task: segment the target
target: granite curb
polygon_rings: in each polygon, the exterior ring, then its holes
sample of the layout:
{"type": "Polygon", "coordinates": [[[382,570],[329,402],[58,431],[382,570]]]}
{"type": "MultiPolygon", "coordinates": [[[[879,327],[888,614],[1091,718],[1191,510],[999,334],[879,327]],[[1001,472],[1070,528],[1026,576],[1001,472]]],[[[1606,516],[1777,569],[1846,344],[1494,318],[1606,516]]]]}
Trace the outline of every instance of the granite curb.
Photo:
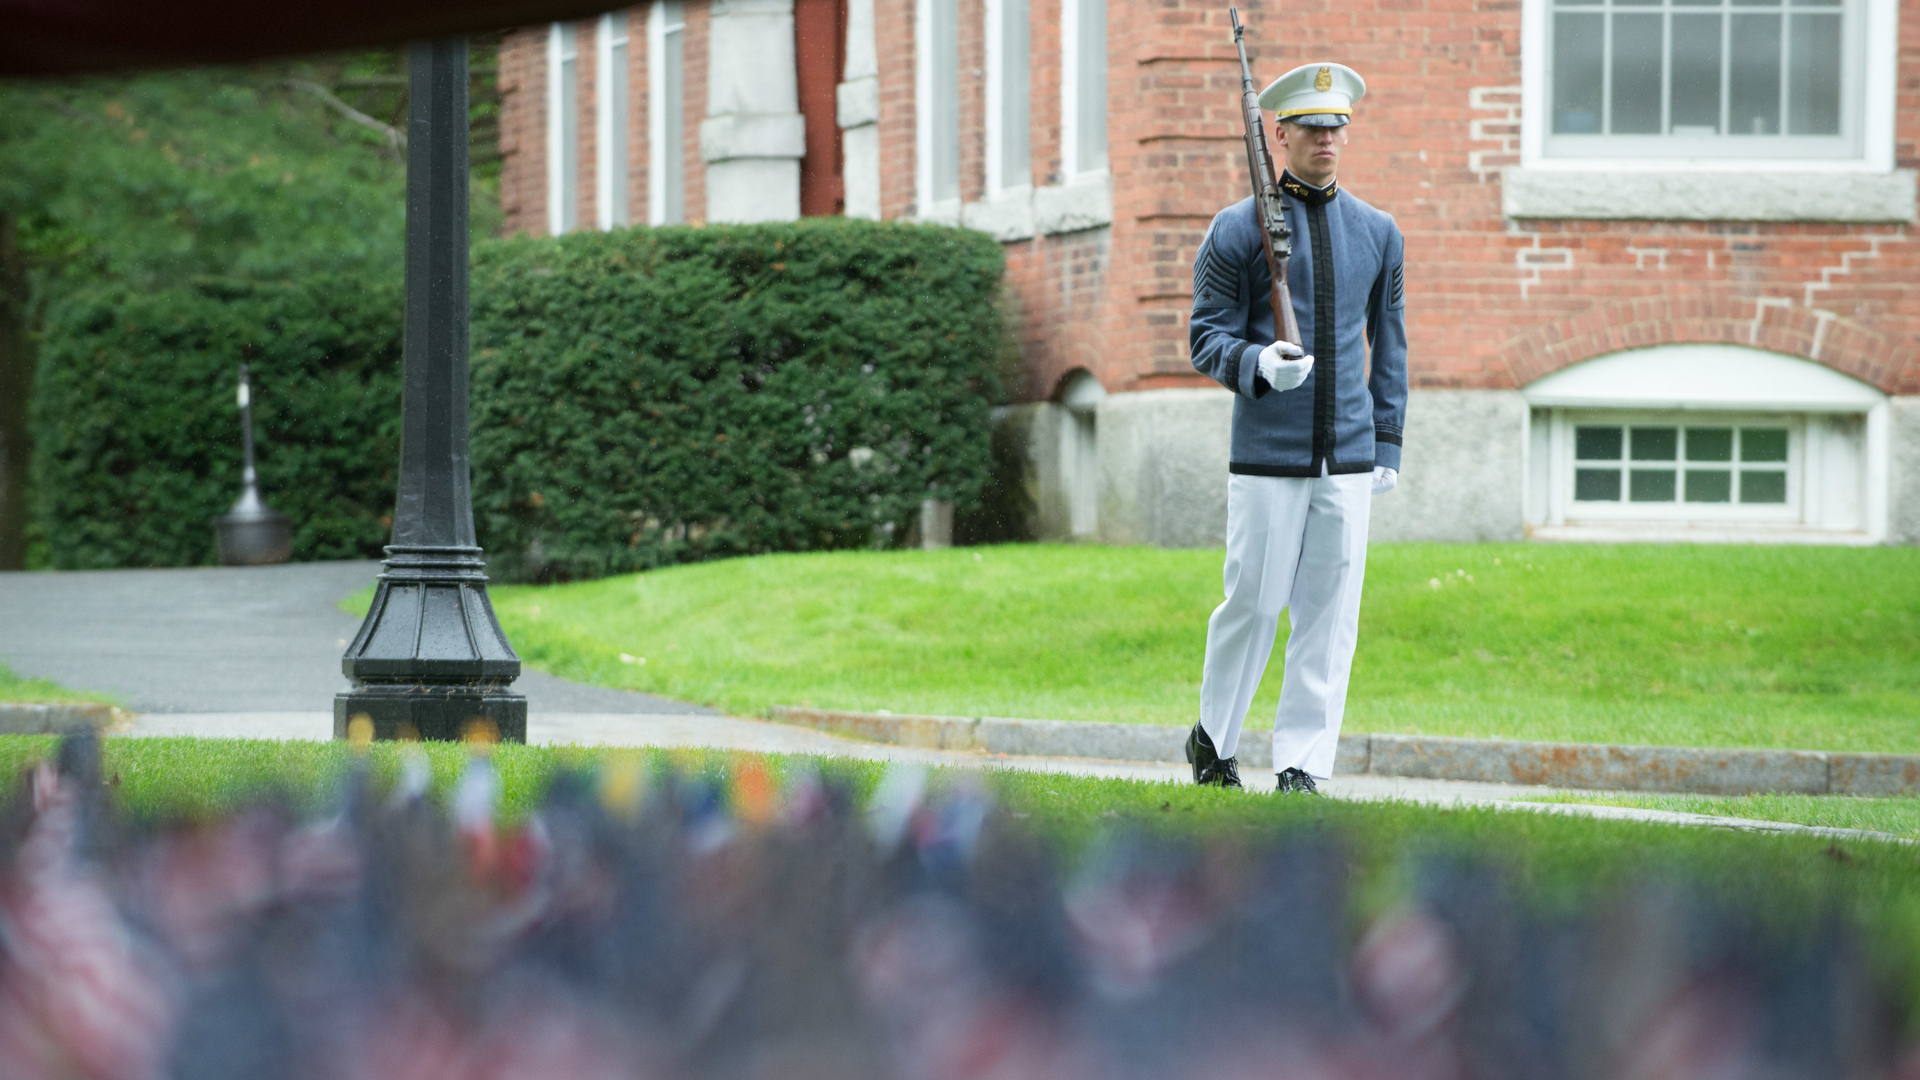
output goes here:
{"type": "Polygon", "coordinates": [[[62,734],[86,730],[95,731],[109,730],[124,725],[125,716],[112,706],[91,702],[57,703],[24,703],[0,702],[0,735],[29,735],[62,734]]]}
{"type": "MultiPolygon", "coordinates": [[[[1378,734],[1342,734],[1334,767],[1337,775],[1360,774],[1588,789],[1732,795],[1764,793],[1831,794],[1882,796],[1920,793],[1920,756],[1809,751],[1590,744],[1378,734]]],[[[1166,762],[1183,762],[1186,729],[1149,725],[840,711],[776,705],[768,713],[773,721],[896,745],[1008,755],[1166,762]]],[[[1270,740],[1244,738],[1238,754],[1242,770],[1271,769],[1270,740]]]]}

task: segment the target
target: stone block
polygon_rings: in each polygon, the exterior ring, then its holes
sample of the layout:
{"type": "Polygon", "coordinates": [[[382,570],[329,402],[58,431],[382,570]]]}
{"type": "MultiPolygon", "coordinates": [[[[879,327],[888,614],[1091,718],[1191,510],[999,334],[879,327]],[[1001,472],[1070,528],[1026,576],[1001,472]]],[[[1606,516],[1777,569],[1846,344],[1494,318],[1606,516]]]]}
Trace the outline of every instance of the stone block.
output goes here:
{"type": "Polygon", "coordinates": [[[1901,544],[1920,544],[1920,396],[1908,395],[1891,397],[1888,438],[1889,491],[1888,504],[1888,541],[1901,544]]]}
{"type": "Polygon", "coordinates": [[[1688,171],[1542,170],[1515,167],[1504,170],[1502,211],[1513,218],[1735,221],[1914,222],[1916,202],[1916,171],[1909,169],[1875,172],[1688,171]]]}
{"type": "Polygon", "coordinates": [[[1034,191],[1034,224],[1039,232],[1048,234],[1072,232],[1111,224],[1113,220],[1113,183],[1110,174],[1102,173],[1077,178],[1066,184],[1045,185],[1034,191]]]}
{"type": "Polygon", "coordinates": [[[1815,752],[1533,742],[1374,734],[1370,745],[1370,771],[1376,774],[1576,788],[1684,792],[1731,795],[1774,792],[1820,794],[1828,790],[1826,755],[1815,752]]]}
{"type": "Polygon", "coordinates": [[[699,136],[703,160],[712,163],[744,158],[802,158],[805,153],[805,120],[799,113],[767,114],[734,113],[708,118],[700,124],[699,136]]]}
{"type": "Polygon", "coordinates": [[[1224,545],[1233,394],[1223,389],[1157,389],[1106,396],[1098,405],[1095,430],[1100,479],[1098,522],[1100,540],[1110,543],[1144,543],[1167,547],[1200,547],[1224,545]]]}
{"type": "Polygon", "coordinates": [[[1401,472],[1396,490],[1373,499],[1369,535],[1371,541],[1514,541],[1524,538],[1523,500],[1527,403],[1518,391],[1482,390],[1414,390],[1409,393],[1401,472]]]}
{"type": "Polygon", "coordinates": [[[1912,795],[1920,792],[1920,756],[1903,755],[1829,753],[1828,758],[1828,792],[1832,794],[1863,796],[1912,795]]]}
{"type": "Polygon", "coordinates": [[[799,196],[799,162],[797,158],[738,158],[709,164],[706,171],[707,219],[714,223],[745,223],[797,220],[800,215],[799,196]]]}
{"type": "Polygon", "coordinates": [[[980,719],[975,738],[979,748],[991,753],[1043,757],[1071,757],[1134,761],[1183,761],[1186,730],[1152,725],[1017,719],[988,717],[980,719]]]}
{"type": "Polygon", "coordinates": [[[0,703],[0,735],[21,735],[67,734],[83,731],[98,731],[114,723],[114,710],[110,705],[88,702],[69,703],[0,703]]]}

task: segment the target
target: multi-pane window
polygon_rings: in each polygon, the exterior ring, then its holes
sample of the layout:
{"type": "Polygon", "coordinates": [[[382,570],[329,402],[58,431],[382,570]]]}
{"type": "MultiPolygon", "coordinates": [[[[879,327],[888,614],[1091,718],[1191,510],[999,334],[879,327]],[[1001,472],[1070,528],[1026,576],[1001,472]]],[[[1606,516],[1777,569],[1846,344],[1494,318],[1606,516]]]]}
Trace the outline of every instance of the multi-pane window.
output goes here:
{"type": "Polygon", "coordinates": [[[623,11],[601,16],[596,40],[598,53],[596,99],[596,206],[599,227],[606,229],[628,224],[628,46],[627,17],[623,11]]]}
{"type": "Polygon", "coordinates": [[[680,0],[660,0],[652,5],[649,17],[649,220],[654,224],[685,224],[685,145],[684,8],[680,0]]]}
{"type": "Polygon", "coordinates": [[[1857,45],[1860,0],[1551,0],[1548,154],[1622,153],[1649,156],[1827,156],[1851,146],[1853,122],[1848,80],[1860,77],[1857,45]]]}
{"type": "Polygon", "coordinates": [[[556,235],[579,228],[580,196],[580,113],[578,36],[572,23],[556,23],[551,26],[549,41],[548,190],[549,232],[556,235]]]}
{"type": "Polygon", "coordinates": [[[958,200],[960,193],[959,131],[959,45],[958,0],[930,0],[931,14],[928,42],[931,80],[929,109],[930,135],[930,199],[936,203],[958,200]]]}
{"type": "Polygon", "coordinates": [[[990,138],[989,186],[994,189],[1017,188],[1031,183],[1030,92],[1030,12],[1028,0],[988,0],[987,39],[994,48],[989,57],[989,98],[990,138]]]}
{"type": "Polygon", "coordinates": [[[1684,506],[1689,509],[1716,505],[1783,506],[1789,501],[1790,428],[1778,425],[1577,423],[1573,430],[1573,499],[1575,503],[1646,504],[1645,508],[1684,506]]]}
{"type": "Polygon", "coordinates": [[[1066,163],[1069,173],[1096,172],[1108,168],[1107,111],[1107,0],[1063,0],[1063,49],[1066,71],[1063,80],[1063,120],[1066,163]]]}

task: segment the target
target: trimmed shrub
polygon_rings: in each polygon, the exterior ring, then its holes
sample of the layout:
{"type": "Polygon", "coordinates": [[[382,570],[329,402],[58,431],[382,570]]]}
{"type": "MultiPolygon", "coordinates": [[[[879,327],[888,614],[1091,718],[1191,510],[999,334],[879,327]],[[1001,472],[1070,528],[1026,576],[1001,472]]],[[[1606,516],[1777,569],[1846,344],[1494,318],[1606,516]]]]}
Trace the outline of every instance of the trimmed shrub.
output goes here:
{"type": "MultiPolygon", "coordinates": [[[[476,520],[494,574],[514,580],[579,578],[724,555],[886,544],[902,538],[927,497],[974,506],[989,473],[989,412],[1001,385],[1000,246],[977,233],[933,227],[818,219],[777,225],[649,229],[487,242],[474,249],[471,418],[476,520]]],[[[225,512],[240,490],[241,452],[234,384],[238,363],[254,370],[257,466],[267,502],[293,519],[295,559],[378,557],[389,533],[399,449],[402,300],[398,267],[376,259],[357,271],[337,262],[265,282],[206,278],[157,289],[112,278],[65,291],[47,313],[35,399],[34,495],[55,568],[204,565],[216,559],[210,517],[225,512]]]]}
{"type": "Polygon", "coordinates": [[[210,281],[152,290],[113,278],[66,294],[48,311],[35,394],[34,496],[54,568],[208,565],[216,560],[211,517],[226,511],[241,490],[242,456],[235,383],[240,362],[252,366],[257,463],[263,495],[271,506],[292,518],[296,560],[377,557],[387,539],[398,453],[402,300],[398,272],[381,277],[335,269],[295,274],[280,282],[210,281]]]}
{"type": "Polygon", "coordinates": [[[823,218],[754,226],[644,228],[492,243],[477,249],[473,277],[473,449],[476,514],[493,573],[518,580],[583,578],[717,556],[890,544],[903,537],[924,499],[947,499],[964,509],[976,504],[990,469],[990,406],[999,399],[1004,342],[999,287],[1004,262],[998,242],[962,229],[823,218]]]}

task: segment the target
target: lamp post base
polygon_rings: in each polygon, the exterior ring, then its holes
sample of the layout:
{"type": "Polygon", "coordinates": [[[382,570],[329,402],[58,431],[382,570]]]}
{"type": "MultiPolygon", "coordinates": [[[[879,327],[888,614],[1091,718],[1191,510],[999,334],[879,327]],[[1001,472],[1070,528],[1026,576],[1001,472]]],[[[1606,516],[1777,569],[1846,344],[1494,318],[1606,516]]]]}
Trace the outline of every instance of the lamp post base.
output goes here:
{"type": "Polygon", "coordinates": [[[526,697],[508,692],[505,687],[380,686],[376,684],[336,695],[334,706],[334,738],[339,739],[458,741],[468,739],[525,744],[527,728],[526,697]],[[365,727],[356,732],[356,721],[364,721],[365,727]]]}

